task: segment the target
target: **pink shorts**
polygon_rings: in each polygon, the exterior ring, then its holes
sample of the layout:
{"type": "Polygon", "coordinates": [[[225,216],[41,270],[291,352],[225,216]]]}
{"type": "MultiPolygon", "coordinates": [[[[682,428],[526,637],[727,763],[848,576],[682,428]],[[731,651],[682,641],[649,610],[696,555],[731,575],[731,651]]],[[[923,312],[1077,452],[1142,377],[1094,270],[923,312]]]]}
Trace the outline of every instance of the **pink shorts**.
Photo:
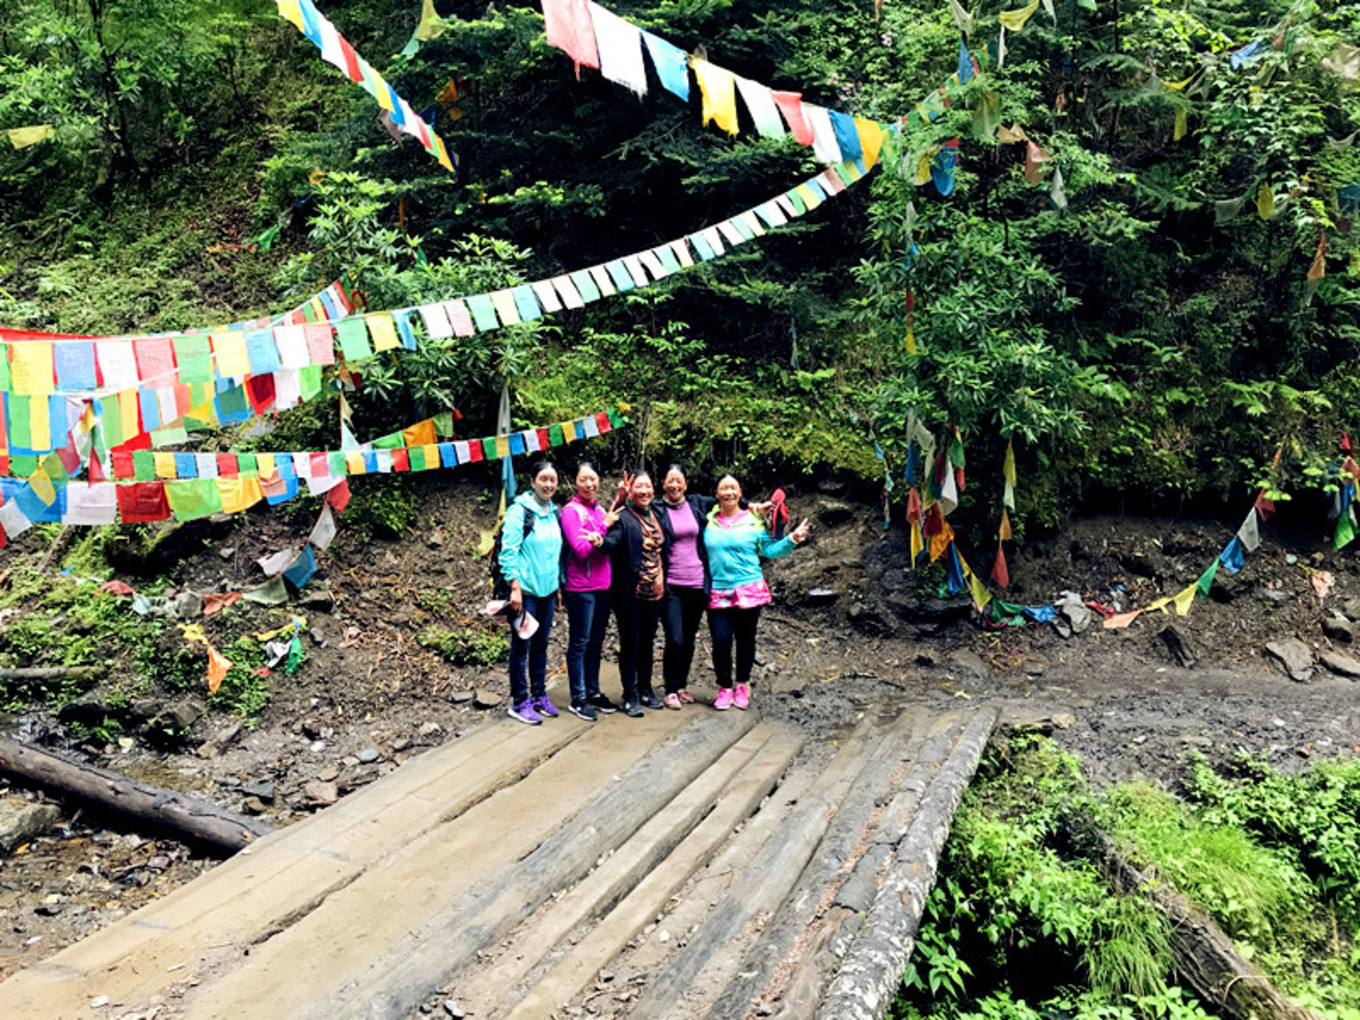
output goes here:
{"type": "Polygon", "coordinates": [[[773,601],[767,582],[763,579],[729,590],[711,590],[708,609],[751,609],[768,604],[773,601]]]}

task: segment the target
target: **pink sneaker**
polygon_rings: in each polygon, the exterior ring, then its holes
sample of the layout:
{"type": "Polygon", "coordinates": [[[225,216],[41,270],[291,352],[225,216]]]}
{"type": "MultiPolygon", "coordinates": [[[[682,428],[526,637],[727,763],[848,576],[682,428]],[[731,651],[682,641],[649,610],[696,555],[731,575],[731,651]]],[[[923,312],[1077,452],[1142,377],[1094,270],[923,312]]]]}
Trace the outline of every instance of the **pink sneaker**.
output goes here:
{"type": "Polygon", "coordinates": [[[687,689],[681,689],[676,695],[681,704],[688,704],[693,703],[694,699],[687,689]]]}
{"type": "Polygon", "coordinates": [[[734,698],[733,690],[730,688],[720,688],[713,707],[717,710],[726,710],[732,706],[734,698]]]}
{"type": "Polygon", "coordinates": [[[664,704],[667,709],[677,710],[681,710],[681,702],[677,694],[673,693],[666,695],[663,700],[664,704]]]}
{"type": "Polygon", "coordinates": [[[734,703],[735,707],[741,710],[747,709],[750,703],[750,691],[748,685],[742,684],[738,684],[735,689],[734,703]]]}

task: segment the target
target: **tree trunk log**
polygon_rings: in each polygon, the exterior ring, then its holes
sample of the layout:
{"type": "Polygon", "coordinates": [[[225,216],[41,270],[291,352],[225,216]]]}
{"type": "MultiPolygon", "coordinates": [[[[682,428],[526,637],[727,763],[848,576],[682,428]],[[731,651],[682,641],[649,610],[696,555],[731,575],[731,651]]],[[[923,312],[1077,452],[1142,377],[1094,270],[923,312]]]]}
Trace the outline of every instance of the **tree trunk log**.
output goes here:
{"type": "Polygon", "coordinates": [[[854,943],[849,946],[840,969],[831,982],[815,1016],[821,1020],[877,1020],[888,1012],[909,960],[927,897],[934,883],[938,861],[960,801],[975,772],[996,720],[995,709],[980,710],[966,725],[954,749],[927,790],[891,863],[854,943]]]}
{"type": "Polygon", "coordinates": [[[84,666],[26,667],[0,669],[0,681],[16,680],[23,681],[36,681],[56,679],[90,677],[101,675],[107,671],[106,666],[96,665],[84,666]]]}
{"type": "Polygon", "coordinates": [[[0,736],[0,772],[62,798],[71,799],[210,850],[229,856],[272,830],[268,825],[255,819],[225,811],[210,802],[92,766],[73,763],[0,736]]]}
{"type": "Polygon", "coordinates": [[[1170,938],[1177,971],[1181,980],[1203,999],[1208,1007],[1227,1020],[1321,1020],[1313,1011],[1294,1005],[1277,991],[1263,974],[1251,966],[1236,950],[1231,940],[1208,915],[1171,887],[1149,878],[1115,849],[1112,841],[1105,837],[1103,867],[1112,887],[1123,893],[1141,892],[1164,910],[1170,922],[1170,938]]]}

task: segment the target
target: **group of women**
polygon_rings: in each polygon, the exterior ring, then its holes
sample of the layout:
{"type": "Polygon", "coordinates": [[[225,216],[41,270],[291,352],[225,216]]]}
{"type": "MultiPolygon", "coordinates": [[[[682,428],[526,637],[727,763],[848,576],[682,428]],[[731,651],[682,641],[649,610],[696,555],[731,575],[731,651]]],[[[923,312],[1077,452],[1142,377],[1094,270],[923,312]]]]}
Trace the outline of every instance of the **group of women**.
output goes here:
{"type": "Polygon", "coordinates": [[[678,709],[694,700],[687,688],[699,627],[707,613],[718,687],[715,709],[748,708],[760,608],[772,600],[759,560],[780,558],[807,539],[806,519],[782,539],[771,538],[756,506],[745,504],[739,482],[728,474],[719,480],[715,498],[688,493],[685,471],[673,465],[663,478],[660,501],[648,473],[625,476],[609,509],[600,502],[600,476],[589,462],[577,467],[573,495],[559,512],[554,504],[559,476],[550,462],[533,465],[530,490],[517,498],[505,514],[499,568],[509,585],[511,613],[527,612],[539,625],[527,639],[512,627],[510,663],[511,717],[533,725],[560,714],[546,692],[547,648],[555,610],[562,602],[568,615],[567,665],[572,713],[590,722],[619,708],[598,685],[602,652],[611,611],[617,623],[624,713],[635,718],[648,709],[678,709]],[[664,630],[663,698],[653,690],[653,649],[658,625],[664,630]]]}

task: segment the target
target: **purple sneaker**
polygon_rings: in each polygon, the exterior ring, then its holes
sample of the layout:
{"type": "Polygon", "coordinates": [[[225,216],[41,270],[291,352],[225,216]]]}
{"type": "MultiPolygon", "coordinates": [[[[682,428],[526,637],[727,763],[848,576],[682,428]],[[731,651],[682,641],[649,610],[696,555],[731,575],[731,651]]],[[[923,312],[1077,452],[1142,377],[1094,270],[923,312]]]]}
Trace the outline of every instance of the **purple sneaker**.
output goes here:
{"type": "Polygon", "coordinates": [[[556,718],[559,714],[559,710],[546,694],[533,700],[532,704],[535,711],[541,716],[545,718],[556,718]]]}
{"type": "Polygon", "coordinates": [[[529,700],[511,706],[507,713],[510,717],[530,725],[540,725],[543,721],[539,714],[535,711],[534,702],[529,700]]]}

